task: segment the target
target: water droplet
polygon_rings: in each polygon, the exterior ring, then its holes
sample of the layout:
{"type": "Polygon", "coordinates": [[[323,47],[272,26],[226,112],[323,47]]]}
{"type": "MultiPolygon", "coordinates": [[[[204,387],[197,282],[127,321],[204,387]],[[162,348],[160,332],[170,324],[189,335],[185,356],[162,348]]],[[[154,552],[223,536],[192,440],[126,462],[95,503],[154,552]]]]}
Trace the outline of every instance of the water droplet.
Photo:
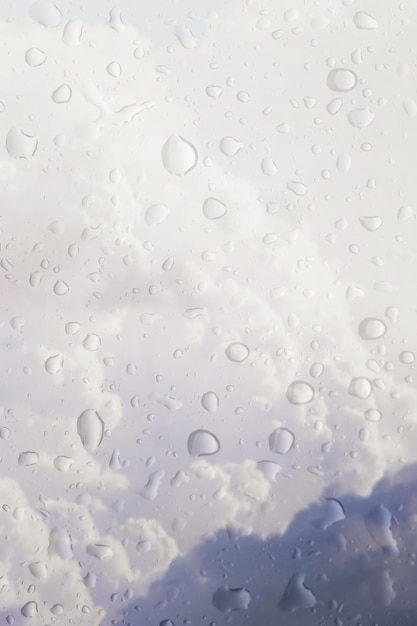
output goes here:
{"type": "Polygon", "coordinates": [[[25,318],[20,316],[15,316],[17,317],[13,317],[10,321],[10,326],[15,330],[20,333],[23,329],[25,324],[25,318]]]}
{"type": "Polygon", "coordinates": [[[86,552],[88,555],[101,560],[110,559],[113,555],[113,551],[110,546],[103,544],[91,543],[86,546],[86,552]]]}
{"type": "Polygon", "coordinates": [[[77,322],[67,322],[65,326],[65,331],[67,335],[73,335],[77,334],[80,330],[80,324],[77,322]]]}
{"type": "Polygon", "coordinates": [[[188,50],[195,48],[198,42],[198,40],[188,28],[183,25],[176,27],[174,32],[175,36],[183,47],[188,50]]]}
{"type": "Polygon", "coordinates": [[[351,167],[351,163],[352,161],[350,155],[346,153],[342,153],[344,154],[340,154],[337,158],[336,164],[338,171],[345,174],[348,173],[351,167]]]}
{"type": "Polygon", "coordinates": [[[373,340],[378,339],[384,336],[387,330],[386,324],[382,320],[375,318],[366,318],[359,323],[358,331],[359,335],[362,339],[367,340],[373,340]]]}
{"type": "Polygon", "coordinates": [[[294,444],[295,438],[294,434],[289,430],[285,428],[277,428],[270,434],[268,439],[269,445],[271,452],[279,454],[286,454],[290,451],[294,444]]]}
{"type": "Polygon", "coordinates": [[[62,371],[63,369],[64,359],[62,355],[57,354],[48,358],[45,362],[45,369],[49,374],[54,375],[62,371]]]}
{"type": "Polygon", "coordinates": [[[364,414],[366,420],[370,422],[378,422],[381,420],[382,416],[381,412],[374,408],[370,408],[372,409],[367,409],[364,414]]]}
{"type": "Polygon", "coordinates": [[[165,143],[161,153],[163,166],[171,174],[177,176],[183,176],[190,172],[195,166],[197,162],[197,151],[193,145],[182,137],[177,135],[171,135],[165,143]]]}
{"type": "Polygon", "coordinates": [[[223,90],[221,86],[212,85],[208,85],[206,88],[206,95],[216,100],[218,100],[222,94],[223,90]]]}
{"type": "Polygon", "coordinates": [[[209,431],[200,429],[191,433],[188,439],[187,446],[189,454],[194,457],[205,456],[216,454],[220,449],[220,443],[216,436],[209,431]]]}
{"type": "Polygon", "coordinates": [[[22,466],[30,466],[34,465],[38,462],[39,458],[39,456],[37,452],[30,451],[26,451],[19,454],[18,460],[18,464],[22,466]]]}
{"type": "Polygon", "coordinates": [[[41,0],[31,5],[29,9],[29,14],[32,19],[37,22],[48,28],[53,28],[59,26],[62,20],[62,14],[59,8],[54,3],[47,0],[41,0]]]}
{"type": "Polygon", "coordinates": [[[120,64],[116,62],[112,62],[108,64],[106,69],[107,69],[108,74],[113,77],[116,78],[120,77],[122,73],[122,69],[120,64]]]}
{"type": "Polygon", "coordinates": [[[15,158],[19,158],[30,159],[35,153],[38,146],[38,140],[37,138],[26,133],[20,128],[16,127],[12,127],[7,134],[6,139],[6,148],[10,157],[15,158]]]}
{"type": "Polygon", "coordinates": [[[224,216],[227,212],[227,208],[225,204],[216,198],[210,197],[204,201],[202,210],[204,215],[207,219],[212,220],[218,219],[224,216]]]}
{"type": "Polygon", "coordinates": [[[60,279],[56,281],[56,282],[53,289],[55,294],[60,296],[65,295],[69,292],[69,287],[67,283],[61,279],[60,279]]]}
{"type": "Polygon", "coordinates": [[[48,568],[47,564],[43,561],[36,561],[38,562],[33,562],[29,564],[29,570],[34,577],[36,578],[43,579],[47,578],[48,574],[48,568]]]}
{"type": "Polygon", "coordinates": [[[378,28],[378,23],[376,19],[369,14],[360,10],[359,12],[355,13],[353,17],[353,21],[356,27],[360,29],[366,29],[366,30],[378,28]]]}
{"type": "Polygon", "coordinates": [[[213,595],[212,601],[215,608],[222,612],[228,612],[236,610],[245,610],[247,609],[252,598],[250,592],[245,588],[238,588],[220,587],[213,595]]]}
{"type": "Polygon", "coordinates": [[[84,339],[82,343],[83,347],[88,351],[96,351],[100,349],[101,347],[101,340],[100,336],[95,333],[88,333],[84,339]]]}
{"type": "Polygon", "coordinates": [[[241,150],[242,146],[241,142],[230,136],[226,136],[221,139],[219,147],[221,151],[225,156],[232,157],[236,156],[239,152],[241,150]]]}
{"type": "Polygon", "coordinates": [[[384,570],[374,571],[367,577],[366,581],[370,597],[375,605],[384,607],[389,606],[396,596],[393,586],[394,582],[389,573],[385,568],[384,570]]]}
{"type": "Polygon", "coordinates": [[[362,399],[366,399],[371,395],[372,391],[372,383],[368,378],[364,377],[356,377],[351,380],[348,390],[348,393],[353,396],[362,399]]]}
{"type": "Polygon", "coordinates": [[[318,378],[323,374],[324,368],[323,364],[321,363],[313,363],[310,368],[310,375],[314,378],[318,378]]]}
{"type": "Polygon", "coordinates": [[[35,617],[38,611],[38,605],[36,601],[30,601],[28,602],[22,606],[21,611],[22,616],[29,618],[35,617]]]}
{"type": "Polygon", "coordinates": [[[201,403],[204,409],[210,412],[214,412],[218,409],[219,403],[219,398],[216,393],[210,391],[205,393],[204,393],[201,399],[201,403]]]}
{"type": "Polygon", "coordinates": [[[263,474],[269,481],[277,482],[277,476],[282,472],[282,467],[277,463],[273,461],[267,460],[264,460],[257,462],[256,466],[263,474]]]}
{"type": "Polygon", "coordinates": [[[152,501],[156,499],[160,486],[165,475],[165,470],[157,470],[149,475],[148,481],[145,486],[140,492],[140,495],[147,500],[152,501]]]}
{"type": "Polygon", "coordinates": [[[406,114],[412,117],[416,116],[417,114],[417,105],[415,101],[410,98],[406,98],[403,102],[403,107],[406,114]]]}
{"type": "Polygon", "coordinates": [[[52,95],[52,99],[55,103],[60,104],[69,102],[72,96],[72,91],[71,87],[67,84],[63,84],[53,91],[52,95]]]}
{"type": "Polygon", "coordinates": [[[238,342],[231,343],[226,349],[225,353],[228,359],[235,362],[241,362],[248,358],[250,353],[249,349],[245,344],[238,342]]]}
{"type": "Polygon", "coordinates": [[[391,532],[392,514],[384,505],[376,505],[368,514],[365,519],[366,526],[370,535],[374,541],[383,551],[386,556],[397,556],[399,552],[396,542],[391,532]]]}
{"type": "Polygon", "coordinates": [[[329,114],[334,115],[338,113],[343,105],[343,101],[339,98],[335,98],[328,103],[327,107],[326,107],[329,114]]]}
{"type": "Polygon", "coordinates": [[[345,519],[345,513],[344,508],[341,502],[333,498],[327,498],[325,504],[323,517],[314,524],[322,530],[326,530],[331,526],[345,519]]]}
{"type": "Polygon", "coordinates": [[[49,541],[48,552],[49,556],[56,555],[63,559],[68,559],[72,558],[73,554],[72,547],[72,541],[68,531],[64,528],[58,527],[54,527],[51,531],[49,535],[49,541]]]}
{"type": "Polygon", "coordinates": [[[273,159],[269,156],[262,158],[261,165],[261,169],[264,174],[268,176],[273,176],[277,174],[278,170],[278,169],[273,159]]]}
{"type": "Polygon", "coordinates": [[[154,204],[147,209],[145,215],[145,220],[149,226],[153,227],[162,223],[166,220],[170,213],[169,209],[165,205],[161,204],[154,204]]]}
{"type": "Polygon", "coordinates": [[[409,351],[402,351],[399,356],[399,359],[401,363],[406,364],[410,364],[414,362],[415,360],[415,355],[413,352],[409,351]]]}
{"type": "Polygon", "coordinates": [[[96,411],[92,409],[87,409],[78,417],[77,424],[77,432],[85,449],[90,452],[96,450],[99,446],[103,438],[104,432],[104,422],[96,411]]]}
{"type": "Polygon", "coordinates": [[[27,64],[31,67],[37,67],[41,65],[46,61],[47,57],[45,52],[38,48],[34,47],[28,49],[25,54],[25,60],[27,64]]]}
{"type": "Polygon", "coordinates": [[[327,79],[327,84],[328,88],[334,91],[339,92],[346,92],[352,90],[356,86],[357,82],[357,78],[356,74],[352,71],[348,69],[344,68],[333,68],[329,73],[327,79]]]}
{"type": "Polygon", "coordinates": [[[372,232],[377,230],[382,226],[383,222],[383,221],[382,217],[378,216],[365,216],[359,219],[361,224],[367,231],[372,232]]]}
{"type": "Polygon", "coordinates": [[[285,395],[291,404],[298,405],[306,404],[312,401],[314,397],[314,390],[312,386],[308,383],[304,381],[300,381],[296,380],[290,384],[285,395]]]}
{"type": "Polygon", "coordinates": [[[359,108],[353,110],[349,112],[348,116],[348,120],[350,124],[354,127],[359,129],[363,129],[370,126],[374,119],[375,115],[370,109],[366,108],[359,108]]]}
{"type": "Polygon", "coordinates": [[[81,39],[82,34],[83,30],[83,23],[79,20],[71,20],[65,25],[63,33],[63,41],[65,45],[70,46],[74,46],[78,45],[81,39]]]}
{"type": "Polygon", "coordinates": [[[302,573],[295,573],[290,579],[285,589],[282,597],[279,603],[279,606],[282,611],[289,612],[311,608],[316,605],[316,599],[311,590],[304,585],[304,582],[306,575],[302,573]]]}
{"type": "Polygon", "coordinates": [[[54,468],[61,472],[67,472],[71,468],[73,464],[73,460],[71,457],[65,456],[57,456],[54,460],[54,468]]]}
{"type": "Polygon", "coordinates": [[[287,189],[292,192],[296,195],[299,196],[305,196],[308,190],[307,186],[301,182],[295,181],[289,181],[287,184],[287,189]]]}

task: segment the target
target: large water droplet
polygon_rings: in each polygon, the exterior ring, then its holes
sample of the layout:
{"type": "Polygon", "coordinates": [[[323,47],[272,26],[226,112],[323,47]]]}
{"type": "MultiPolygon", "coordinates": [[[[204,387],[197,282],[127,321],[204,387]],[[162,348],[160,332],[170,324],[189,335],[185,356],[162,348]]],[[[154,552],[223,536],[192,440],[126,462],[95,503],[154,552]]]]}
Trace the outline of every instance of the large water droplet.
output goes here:
{"type": "Polygon", "coordinates": [[[30,601],[28,602],[22,606],[21,611],[22,616],[29,618],[35,617],[35,616],[38,612],[38,605],[36,601],[30,601]]]}
{"type": "Polygon", "coordinates": [[[373,408],[369,409],[367,409],[364,414],[366,420],[370,422],[378,422],[381,420],[382,416],[381,412],[377,409],[373,408]]]}
{"type": "Polygon", "coordinates": [[[58,471],[62,472],[66,472],[72,467],[73,463],[74,462],[72,458],[67,456],[57,456],[54,460],[54,466],[58,471]]]}
{"type": "Polygon", "coordinates": [[[110,546],[103,544],[91,543],[86,546],[86,553],[91,556],[100,560],[110,559],[113,555],[113,551],[110,546]]]}
{"type": "Polygon", "coordinates": [[[314,390],[312,386],[308,383],[304,381],[298,381],[298,380],[291,383],[287,389],[286,396],[290,403],[295,405],[299,405],[306,404],[312,401],[314,397],[314,390]]]}
{"type": "Polygon", "coordinates": [[[102,441],[104,432],[104,422],[96,411],[92,409],[88,409],[79,415],[77,422],[77,432],[85,449],[90,452],[96,450],[102,441]]]}
{"type": "Polygon", "coordinates": [[[66,24],[64,29],[62,38],[65,45],[70,46],[75,46],[79,44],[82,35],[83,29],[83,25],[81,20],[71,20],[66,24]]]}
{"type": "Polygon", "coordinates": [[[18,464],[22,466],[30,466],[35,465],[38,461],[39,460],[39,456],[37,452],[31,451],[27,451],[19,454],[18,460],[18,464]]]}
{"type": "Polygon", "coordinates": [[[53,28],[58,26],[61,22],[62,18],[62,14],[59,8],[54,3],[47,0],[41,0],[31,5],[29,9],[29,14],[32,19],[37,22],[48,28],[53,28]]]}
{"type": "Polygon", "coordinates": [[[220,149],[222,153],[226,156],[231,157],[236,156],[240,150],[241,150],[242,146],[241,142],[232,137],[228,136],[223,138],[220,142],[220,149]]]}
{"type": "Polygon", "coordinates": [[[355,13],[353,17],[353,21],[356,27],[360,29],[366,29],[366,30],[378,28],[378,23],[376,19],[369,14],[363,11],[358,11],[360,12],[355,13]]]}
{"type": "Polygon", "coordinates": [[[204,409],[205,409],[210,412],[214,412],[218,409],[219,403],[219,398],[216,393],[215,393],[211,391],[204,393],[201,399],[201,403],[204,409]]]}
{"type": "Polygon", "coordinates": [[[227,358],[232,361],[237,362],[241,362],[248,358],[250,352],[248,347],[244,344],[239,342],[236,342],[229,344],[225,351],[227,358]]]}
{"type": "Polygon", "coordinates": [[[378,339],[384,336],[387,330],[386,324],[382,320],[375,318],[364,318],[359,325],[358,329],[358,333],[361,338],[365,340],[373,340],[378,339]]]}
{"type": "Polygon", "coordinates": [[[26,133],[20,128],[16,127],[12,127],[7,134],[6,139],[6,148],[10,157],[15,158],[19,158],[30,159],[35,153],[38,146],[38,140],[37,138],[26,133]]]}
{"type": "Polygon", "coordinates": [[[177,176],[181,176],[185,175],[195,167],[198,158],[196,149],[192,144],[179,135],[171,135],[165,143],[161,153],[163,166],[171,174],[177,176]]]}
{"type": "Polygon", "coordinates": [[[339,92],[346,92],[351,90],[355,87],[357,83],[357,79],[356,74],[352,71],[348,69],[342,68],[333,68],[329,73],[327,79],[327,84],[328,88],[334,91],[339,92]]]}
{"type": "Polygon", "coordinates": [[[56,282],[53,289],[55,294],[60,296],[65,295],[69,292],[69,287],[67,283],[61,279],[60,279],[56,281],[56,282]]]}
{"type": "Polygon", "coordinates": [[[68,531],[64,528],[58,527],[54,527],[51,531],[49,535],[49,541],[48,552],[50,556],[54,555],[58,555],[61,559],[68,559],[72,558],[73,554],[72,547],[72,541],[68,531]]]}
{"type": "Polygon", "coordinates": [[[384,505],[378,505],[373,508],[365,518],[365,522],[369,533],[377,545],[382,549],[386,556],[397,556],[399,552],[396,542],[391,532],[392,514],[384,505]]]}
{"type": "Polygon", "coordinates": [[[359,108],[353,110],[349,112],[348,116],[348,120],[350,124],[354,127],[359,129],[363,129],[369,126],[373,122],[375,115],[370,109],[366,108],[359,108]]]}
{"type": "Polygon", "coordinates": [[[345,513],[343,505],[338,500],[331,498],[327,498],[325,504],[323,517],[314,524],[319,528],[326,530],[331,526],[345,519],[345,513]]]}
{"type": "Polygon", "coordinates": [[[402,351],[399,356],[399,359],[401,363],[406,364],[410,364],[414,362],[415,360],[415,354],[411,351],[402,351]]]}
{"type": "Polygon", "coordinates": [[[187,446],[189,454],[194,457],[213,455],[219,451],[220,447],[220,443],[216,436],[209,431],[200,429],[191,433],[188,439],[187,446]]]}
{"type": "Polygon", "coordinates": [[[63,369],[64,359],[62,355],[57,354],[48,358],[45,362],[45,369],[49,374],[54,375],[62,371],[63,369]]]}
{"type": "Polygon", "coordinates": [[[268,439],[270,451],[279,454],[286,454],[290,451],[294,444],[295,438],[293,433],[289,430],[285,428],[277,428],[270,434],[268,439]]]}
{"type": "Polygon", "coordinates": [[[316,599],[312,591],[303,584],[305,579],[305,574],[301,573],[295,573],[290,579],[285,589],[282,597],[279,603],[279,606],[282,611],[289,612],[293,612],[298,610],[312,608],[316,603],[316,599]]]}
{"type": "Polygon", "coordinates": [[[371,395],[372,391],[372,383],[368,378],[364,377],[354,377],[351,381],[348,389],[348,393],[353,396],[362,399],[366,399],[371,395]]]}
{"type": "Polygon", "coordinates": [[[58,104],[61,104],[69,102],[72,96],[72,91],[71,87],[67,84],[61,84],[58,88],[54,90],[52,94],[52,101],[58,104]]]}
{"type": "Polygon", "coordinates": [[[82,343],[83,347],[88,351],[96,351],[100,349],[101,345],[101,340],[100,336],[95,333],[88,333],[84,339],[82,343]]]}
{"type": "Polygon", "coordinates": [[[45,52],[38,48],[32,47],[27,50],[25,54],[25,60],[27,64],[31,67],[37,67],[41,65],[46,61],[47,57],[45,52]]]}
{"type": "Polygon", "coordinates": [[[34,577],[36,578],[43,579],[47,578],[48,574],[48,568],[47,564],[43,561],[39,561],[35,562],[29,564],[29,570],[34,577]]]}
{"type": "Polygon", "coordinates": [[[246,610],[248,607],[251,600],[251,593],[245,588],[238,588],[220,587],[213,595],[212,601],[215,608],[222,612],[229,612],[235,610],[246,610]]]}
{"type": "Polygon", "coordinates": [[[145,213],[145,220],[149,226],[153,227],[162,223],[166,220],[170,213],[169,209],[165,205],[161,204],[154,204],[147,209],[145,213]]]}
{"type": "Polygon", "coordinates": [[[359,219],[361,224],[367,231],[372,232],[377,230],[382,226],[383,222],[383,220],[381,216],[365,216],[359,219]]]}
{"type": "Polygon", "coordinates": [[[206,199],[203,204],[203,213],[206,218],[210,220],[218,219],[224,216],[227,212],[227,208],[225,204],[219,200],[211,197],[206,199]]]}
{"type": "Polygon", "coordinates": [[[289,181],[287,184],[287,189],[295,194],[295,195],[300,196],[304,196],[308,192],[308,188],[307,187],[304,183],[297,181],[289,181]]]}

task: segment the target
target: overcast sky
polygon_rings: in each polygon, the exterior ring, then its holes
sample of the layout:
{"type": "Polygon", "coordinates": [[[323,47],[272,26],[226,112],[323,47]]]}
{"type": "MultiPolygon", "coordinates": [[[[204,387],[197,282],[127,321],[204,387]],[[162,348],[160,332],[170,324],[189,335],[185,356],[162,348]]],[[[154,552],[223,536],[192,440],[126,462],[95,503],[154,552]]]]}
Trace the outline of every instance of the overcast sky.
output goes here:
{"type": "Polygon", "coordinates": [[[0,179],[1,190],[0,235],[2,370],[2,416],[0,426],[2,615],[12,623],[108,625],[140,618],[149,622],[239,624],[263,618],[263,624],[390,624],[411,618],[415,598],[408,588],[417,548],[411,532],[417,510],[412,495],[416,443],[415,420],[416,219],[414,177],[417,107],[414,30],[417,9],[412,2],[334,0],[279,2],[127,2],[57,2],[1,2],[0,179]]]}

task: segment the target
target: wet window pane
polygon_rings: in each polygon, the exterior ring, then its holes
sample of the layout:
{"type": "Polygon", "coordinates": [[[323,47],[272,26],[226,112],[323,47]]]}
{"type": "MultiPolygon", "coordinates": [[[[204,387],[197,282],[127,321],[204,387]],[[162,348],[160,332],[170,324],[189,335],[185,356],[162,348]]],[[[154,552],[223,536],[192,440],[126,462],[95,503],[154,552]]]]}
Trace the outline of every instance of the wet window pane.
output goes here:
{"type": "Polygon", "coordinates": [[[266,0],[122,0],[116,5],[106,0],[5,0],[0,6],[2,77],[0,93],[0,259],[2,344],[0,442],[0,527],[1,623],[92,626],[179,625],[409,626],[415,622],[416,418],[415,353],[417,349],[415,275],[417,269],[415,163],[417,104],[415,3],[366,0],[266,0]]]}

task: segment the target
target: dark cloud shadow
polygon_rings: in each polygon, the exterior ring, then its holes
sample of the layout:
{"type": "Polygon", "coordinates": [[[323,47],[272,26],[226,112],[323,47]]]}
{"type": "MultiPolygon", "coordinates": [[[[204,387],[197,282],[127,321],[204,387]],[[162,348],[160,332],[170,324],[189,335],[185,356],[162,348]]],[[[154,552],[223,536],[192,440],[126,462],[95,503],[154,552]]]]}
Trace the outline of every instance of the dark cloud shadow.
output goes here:
{"type": "Polygon", "coordinates": [[[417,599],[414,593],[417,544],[415,525],[417,510],[417,473],[415,465],[405,468],[377,483],[369,497],[345,496],[337,499],[329,492],[322,500],[301,511],[282,535],[272,535],[264,540],[254,535],[239,537],[223,529],[172,563],[164,577],[153,583],[145,597],[137,597],[118,611],[111,623],[120,626],[149,623],[158,625],[165,620],[172,620],[173,624],[250,624],[300,626],[315,624],[378,626],[400,625],[411,626],[416,623],[417,599]],[[229,588],[223,591],[223,608],[232,610],[221,611],[213,605],[213,596],[219,588],[229,588]],[[251,601],[245,610],[246,590],[250,592],[251,601]]]}

